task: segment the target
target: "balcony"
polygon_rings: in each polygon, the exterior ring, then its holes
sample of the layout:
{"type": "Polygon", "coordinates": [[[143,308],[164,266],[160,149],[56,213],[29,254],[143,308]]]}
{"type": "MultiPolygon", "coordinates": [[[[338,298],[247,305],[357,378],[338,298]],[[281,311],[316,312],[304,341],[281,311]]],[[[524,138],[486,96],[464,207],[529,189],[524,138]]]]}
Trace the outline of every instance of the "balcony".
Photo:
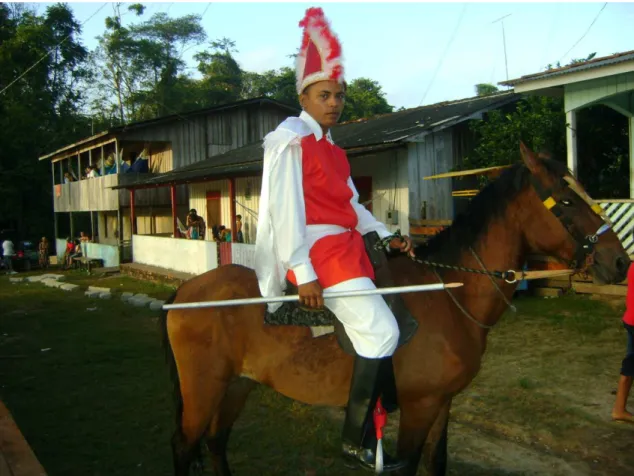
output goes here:
{"type": "Polygon", "coordinates": [[[55,212],[77,212],[100,211],[116,211],[119,207],[119,192],[110,188],[119,184],[119,176],[114,174],[54,186],[54,208],[55,212]]]}
{"type": "MultiPolygon", "coordinates": [[[[54,186],[53,196],[55,212],[115,211],[122,207],[130,207],[130,193],[124,189],[112,191],[111,187],[135,182],[141,174],[145,179],[155,175],[150,173],[138,174],[128,174],[113,174],[54,186]]],[[[170,187],[161,187],[156,189],[140,190],[136,192],[136,205],[140,207],[145,206],[171,206],[170,187]]],[[[188,200],[187,186],[178,186],[176,198],[178,204],[186,204],[188,200]]]]}

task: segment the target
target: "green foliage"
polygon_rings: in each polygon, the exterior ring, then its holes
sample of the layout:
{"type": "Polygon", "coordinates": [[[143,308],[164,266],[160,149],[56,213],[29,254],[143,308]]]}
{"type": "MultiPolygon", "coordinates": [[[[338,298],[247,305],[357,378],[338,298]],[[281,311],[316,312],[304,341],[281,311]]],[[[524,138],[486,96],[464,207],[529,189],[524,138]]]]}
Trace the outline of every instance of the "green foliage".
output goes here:
{"type": "Polygon", "coordinates": [[[57,4],[48,7],[42,16],[25,7],[10,7],[0,3],[0,90],[4,90],[0,95],[0,186],[3,195],[0,201],[0,227],[16,228],[24,237],[51,235],[52,188],[50,184],[50,163],[36,161],[37,157],[86,135],[90,132],[80,114],[84,98],[79,84],[88,76],[84,66],[88,53],[78,39],[81,28],[67,5],[57,4]]]}
{"type": "Polygon", "coordinates": [[[519,144],[521,140],[529,147],[537,151],[550,152],[555,158],[565,158],[566,145],[565,140],[565,129],[566,125],[562,99],[543,96],[530,96],[518,102],[516,108],[499,109],[488,112],[486,121],[474,121],[471,126],[478,139],[476,147],[471,155],[465,159],[465,168],[476,168],[510,164],[519,160],[519,144]]]}
{"type": "Polygon", "coordinates": [[[357,78],[348,84],[346,95],[346,105],[342,116],[341,121],[347,121],[370,117],[381,114],[389,113],[393,112],[394,107],[388,104],[381,86],[378,82],[367,78],[357,78]]]}
{"type": "MultiPolygon", "coordinates": [[[[472,122],[471,127],[477,138],[477,147],[463,163],[463,168],[475,168],[510,164],[519,160],[519,140],[523,141],[534,150],[548,153],[557,160],[566,161],[566,121],[563,98],[531,95],[518,102],[516,107],[490,111],[487,115],[487,121],[472,122]]],[[[578,176],[591,196],[599,198],[629,198],[629,150],[627,117],[605,106],[593,106],[577,111],[578,176]]],[[[592,53],[585,58],[573,59],[568,66],[592,60],[597,53],[592,53]]],[[[547,70],[563,67],[558,63],[547,66],[547,70]]]]}
{"type": "Polygon", "coordinates": [[[235,42],[227,38],[211,41],[208,51],[197,53],[193,58],[198,61],[198,70],[203,76],[200,85],[202,96],[202,102],[201,107],[214,106],[239,100],[242,89],[242,82],[243,72],[232,54],[237,51],[235,47],[235,42]]]}
{"type": "MultiPolygon", "coordinates": [[[[99,46],[91,56],[92,81],[91,86],[91,112],[98,117],[101,123],[120,124],[174,113],[182,110],[184,104],[196,104],[196,88],[192,89],[192,96],[183,94],[185,84],[190,85],[183,73],[185,66],[182,55],[187,48],[199,45],[205,40],[206,36],[198,15],[189,15],[172,19],[164,13],[154,14],[149,20],[125,27],[119,4],[114,4],[114,15],[105,19],[106,32],[99,38],[99,46]]],[[[128,5],[128,10],[140,18],[145,9],[142,4],[128,5]]]]}
{"type": "Polygon", "coordinates": [[[284,67],[278,70],[271,70],[261,74],[248,72],[243,72],[243,83],[242,96],[246,98],[253,97],[268,97],[295,107],[299,107],[296,85],[295,70],[289,67],[284,67]]]}
{"type": "Polygon", "coordinates": [[[599,105],[577,111],[577,142],[578,146],[579,178],[589,192],[591,196],[598,198],[630,198],[629,147],[628,118],[620,113],[606,106],[599,105]]]}
{"type": "Polygon", "coordinates": [[[477,97],[478,96],[487,96],[495,93],[499,91],[499,90],[495,85],[486,83],[480,83],[475,85],[475,89],[477,97]]]}

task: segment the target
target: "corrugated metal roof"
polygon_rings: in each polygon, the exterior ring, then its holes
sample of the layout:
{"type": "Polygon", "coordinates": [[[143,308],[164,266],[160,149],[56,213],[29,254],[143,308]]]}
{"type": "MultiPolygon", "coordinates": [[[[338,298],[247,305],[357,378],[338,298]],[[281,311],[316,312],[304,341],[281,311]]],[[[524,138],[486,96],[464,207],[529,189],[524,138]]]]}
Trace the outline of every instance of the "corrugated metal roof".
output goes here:
{"type": "Polygon", "coordinates": [[[634,61],[634,50],[598,58],[593,58],[592,60],[563,67],[546,71],[541,73],[536,73],[523,76],[519,78],[501,82],[498,84],[509,86],[514,86],[522,83],[570,74],[582,71],[598,68],[630,61],[634,61]]]}
{"type": "MultiPolygon", "coordinates": [[[[370,150],[377,150],[403,146],[403,142],[423,132],[440,130],[449,127],[474,115],[519,100],[521,96],[510,91],[491,95],[429,105],[351,122],[340,124],[330,130],[336,144],[343,148],[350,154],[370,150]]],[[[233,174],[242,174],[248,172],[260,172],[263,155],[262,141],[229,151],[225,153],[173,171],[139,180],[133,183],[121,185],[113,188],[134,188],[158,186],[170,183],[185,183],[223,177],[233,174]]]]}
{"type": "Polygon", "coordinates": [[[519,97],[512,90],[487,96],[477,97],[419,107],[338,125],[331,130],[333,138],[338,145],[344,149],[402,141],[426,131],[431,131],[450,126],[479,112],[485,111],[519,99],[519,97]]]}
{"type": "Polygon", "coordinates": [[[104,136],[124,133],[131,130],[143,128],[166,122],[184,120],[190,117],[219,112],[226,110],[255,105],[271,105],[286,110],[290,114],[299,112],[299,109],[273,99],[264,97],[256,98],[238,101],[232,103],[170,115],[160,117],[143,121],[138,121],[120,126],[116,126],[92,136],[80,140],[39,158],[39,160],[44,160],[78,146],[89,143],[104,136]]]}

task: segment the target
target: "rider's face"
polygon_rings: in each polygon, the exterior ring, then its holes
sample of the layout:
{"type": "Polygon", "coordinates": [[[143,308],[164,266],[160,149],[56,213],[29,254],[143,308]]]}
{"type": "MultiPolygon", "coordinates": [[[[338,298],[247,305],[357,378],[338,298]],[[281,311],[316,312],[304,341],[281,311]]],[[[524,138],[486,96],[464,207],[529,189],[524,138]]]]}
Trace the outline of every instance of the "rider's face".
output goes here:
{"type": "Polygon", "coordinates": [[[345,102],[345,86],[339,82],[333,81],[321,81],[308,86],[300,96],[300,103],[303,109],[320,124],[325,131],[337,124],[343,110],[345,102]]]}

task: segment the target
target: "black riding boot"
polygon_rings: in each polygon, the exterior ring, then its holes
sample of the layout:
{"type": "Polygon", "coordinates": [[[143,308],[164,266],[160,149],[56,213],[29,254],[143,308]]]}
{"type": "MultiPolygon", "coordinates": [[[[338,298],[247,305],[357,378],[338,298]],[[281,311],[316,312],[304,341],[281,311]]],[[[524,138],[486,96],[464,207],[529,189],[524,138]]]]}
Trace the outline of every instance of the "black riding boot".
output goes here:
{"type": "Polygon", "coordinates": [[[395,412],[398,408],[398,402],[395,377],[393,366],[392,357],[387,357],[382,359],[382,367],[381,371],[385,377],[382,386],[381,397],[382,405],[388,414],[395,412]]]}
{"type": "MultiPolygon", "coordinates": [[[[344,456],[364,468],[374,471],[376,458],[376,441],[372,419],[373,411],[386,379],[386,373],[387,367],[384,359],[369,359],[357,355],[355,360],[346,415],[342,437],[344,456]]],[[[383,458],[384,466],[383,472],[393,472],[405,467],[407,462],[397,460],[384,452],[383,458]]]]}

